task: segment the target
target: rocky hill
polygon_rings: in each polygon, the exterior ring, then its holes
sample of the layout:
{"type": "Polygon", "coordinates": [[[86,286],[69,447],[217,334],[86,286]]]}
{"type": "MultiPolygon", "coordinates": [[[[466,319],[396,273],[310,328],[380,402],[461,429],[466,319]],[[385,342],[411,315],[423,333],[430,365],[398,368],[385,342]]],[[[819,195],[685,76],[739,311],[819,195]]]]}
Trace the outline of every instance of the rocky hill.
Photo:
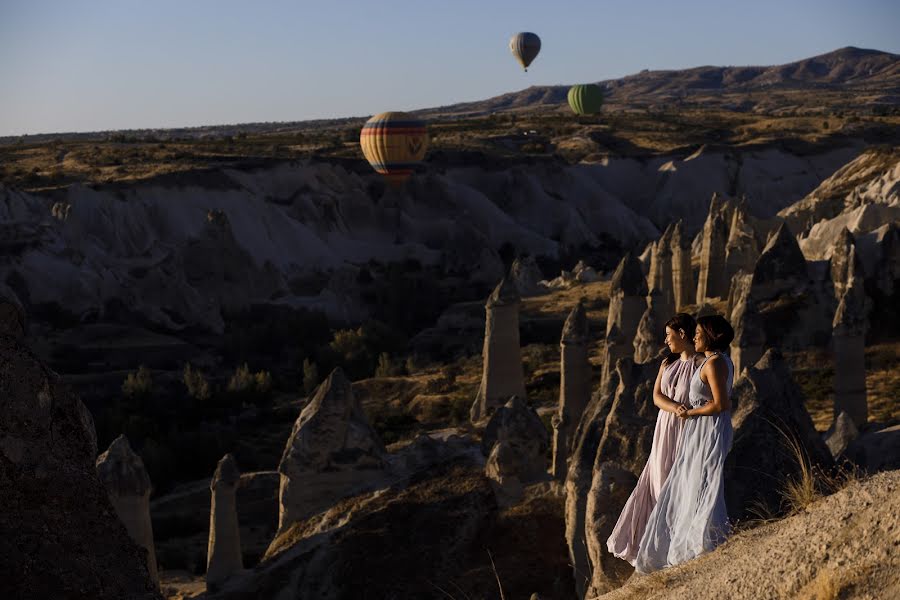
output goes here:
{"type": "Polygon", "coordinates": [[[895,598],[900,594],[900,520],[896,507],[900,492],[900,471],[890,471],[853,484],[833,495],[818,501],[793,517],[739,533],[715,551],[689,563],[646,576],[635,576],[623,587],[602,596],[603,600],[638,600],[654,598],[705,600],[725,597],[748,600],[762,598],[830,599],[895,598]]]}

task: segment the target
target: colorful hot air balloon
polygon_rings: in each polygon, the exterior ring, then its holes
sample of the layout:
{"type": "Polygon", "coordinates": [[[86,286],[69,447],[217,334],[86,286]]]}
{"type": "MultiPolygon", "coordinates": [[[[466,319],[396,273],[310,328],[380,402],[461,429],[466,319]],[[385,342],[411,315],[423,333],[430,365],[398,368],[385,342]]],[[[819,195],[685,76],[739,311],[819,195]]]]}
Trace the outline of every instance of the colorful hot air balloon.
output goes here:
{"type": "Polygon", "coordinates": [[[375,171],[383,175],[391,187],[398,187],[411,176],[415,168],[425,156],[428,143],[427,129],[425,123],[404,112],[384,112],[374,116],[365,123],[360,133],[360,142],[363,154],[375,171]]]}
{"type": "Polygon", "coordinates": [[[604,99],[602,89],[598,86],[594,84],[580,84],[572,86],[568,92],[568,102],[573,111],[579,115],[586,115],[598,113],[602,106],[604,99]]]}
{"type": "Polygon", "coordinates": [[[522,66],[525,71],[538,54],[541,47],[541,43],[540,39],[536,34],[529,32],[519,32],[512,36],[509,43],[509,49],[522,66]]]}

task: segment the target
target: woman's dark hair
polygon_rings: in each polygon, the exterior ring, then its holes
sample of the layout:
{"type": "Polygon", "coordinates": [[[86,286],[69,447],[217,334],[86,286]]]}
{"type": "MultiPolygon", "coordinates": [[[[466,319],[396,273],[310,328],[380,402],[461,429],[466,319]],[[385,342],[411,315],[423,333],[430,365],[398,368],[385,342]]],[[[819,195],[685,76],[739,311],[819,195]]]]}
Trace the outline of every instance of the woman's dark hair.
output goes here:
{"type": "MultiPolygon", "coordinates": [[[[677,313],[665,323],[665,326],[677,332],[684,331],[687,339],[691,339],[696,326],[696,322],[692,316],[686,313],[677,313]]],[[[678,359],[679,355],[675,353],[669,353],[664,362],[667,365],[671,364],[678,359]]]]}
{"type": "Polygon", "coordinates": [[[717,314],[700,317],[697,320],[697,325],[702,328],[709,341],[708,346],[710,350],[723,351],[728,351],[730,343],[734,338],[734,331],[732,327],[725,318],[717,314]]]}

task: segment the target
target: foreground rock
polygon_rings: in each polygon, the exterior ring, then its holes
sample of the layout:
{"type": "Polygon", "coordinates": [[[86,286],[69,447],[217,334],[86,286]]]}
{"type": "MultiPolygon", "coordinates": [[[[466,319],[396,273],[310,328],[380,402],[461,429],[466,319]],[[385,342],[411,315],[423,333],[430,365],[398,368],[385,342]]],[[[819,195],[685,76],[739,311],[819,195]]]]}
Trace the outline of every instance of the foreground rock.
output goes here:
{"type": "Polygon", "coordinates": [[[236,505],[236,487],[241,477],[236,462],[231,454],[227,454],[219,462],[210,485],[211,499],[206,581],[208,590],[214,589],[231,576],[241,571],[243,567],[241,546],[236,505]]]}
{"type": "Polygon", "coordinates": [[[18,306],[0,293],[0,313],[7,316],[0,324],[0,532],[0,569],[0,597],[24,600],[52,598],[131,599],[154,599],[160,597],[147,569],[146,552],[133,542],[116,516],[94,467],[97,445],[92,419],[81,401],[21,343],[25,317],[18,306]]]}
{"type": "Polygon", "coordinates": [[[900,597],[900,514],[896,509],[896,500],[900,491],[900,471],[890,471],[852,485],[813,504],[801,513],[783,520],[740,533],[711,553],[682,565],[643,577],[635,577],[623,587],[601,597],[605,600],[641,600],[653,598],[689,598],[693,600],[716,600],[726,597],[736,600],[755,600],[761,598],[834,598],[851,599],[900,597]]]}
{"type": "Polygon", "coordinates": [[[353,395],[350,382],[339,367],[319,386],[313,398],[298,417],[279,464],[280,482],[279,533],[287,529],[293,522],[307,518],[332,506],[339,500],[385,483],[386,453],[382,442],[368,421],[360,403],[353,395]]]}
{"type": "Polygon", "coordinates": [[[549,438],[547,430],[534,410],[518,397],[513,397],[507,404],[496,410],[485,430],[483,444],[490,449],[485,467],[485,475],[498,485],[503,495],[512,498],[519,498],[523,491],[524,485],[543,479],[547,474],[546,454],[549,446],[549,438]]]}

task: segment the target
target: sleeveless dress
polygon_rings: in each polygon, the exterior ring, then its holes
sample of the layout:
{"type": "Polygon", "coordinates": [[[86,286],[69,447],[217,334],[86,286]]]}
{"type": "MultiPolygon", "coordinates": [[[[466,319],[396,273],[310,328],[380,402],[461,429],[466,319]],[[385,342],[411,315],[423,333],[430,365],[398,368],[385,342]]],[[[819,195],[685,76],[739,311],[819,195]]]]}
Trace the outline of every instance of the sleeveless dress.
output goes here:
{"type": "MultiPolygon", "coordinates": [[[[730,411],[724,411],[714,415],[691,417],[686,422],[681,435],[681,442],[674,463],[641,539],[638,554],[634,564],[638,573],[647,573],[685,562],[713,549],[723,542],[730,532],[724,496],[724,463],[732,443],[733,433],[730,411]]],[[[689,402],[692,407],[702,407],[712,399],[711,389],[700,378],[700,370],[712,356],[705,359],[691,378],[689,402]]],[[[728,367],[726,386],[727,393],[731,395],[734,367],[728,355],[721,354],[728,367]]]]}
{"type": "MultiPolygon", "coordinates": [[[[651,513],[672,467],[685,421],[668,411],[659,410],[656,422],[650,456],[631,495],[627,501],[607,542],[607,547],[610,553],[634,565],[640,541],[651,513]]],[[[697,367],[693,358],[686,361],[679,358],[665,367],[660,384],[662,393],[677,403],[687,405],[691,378],[697,367]]]]}

